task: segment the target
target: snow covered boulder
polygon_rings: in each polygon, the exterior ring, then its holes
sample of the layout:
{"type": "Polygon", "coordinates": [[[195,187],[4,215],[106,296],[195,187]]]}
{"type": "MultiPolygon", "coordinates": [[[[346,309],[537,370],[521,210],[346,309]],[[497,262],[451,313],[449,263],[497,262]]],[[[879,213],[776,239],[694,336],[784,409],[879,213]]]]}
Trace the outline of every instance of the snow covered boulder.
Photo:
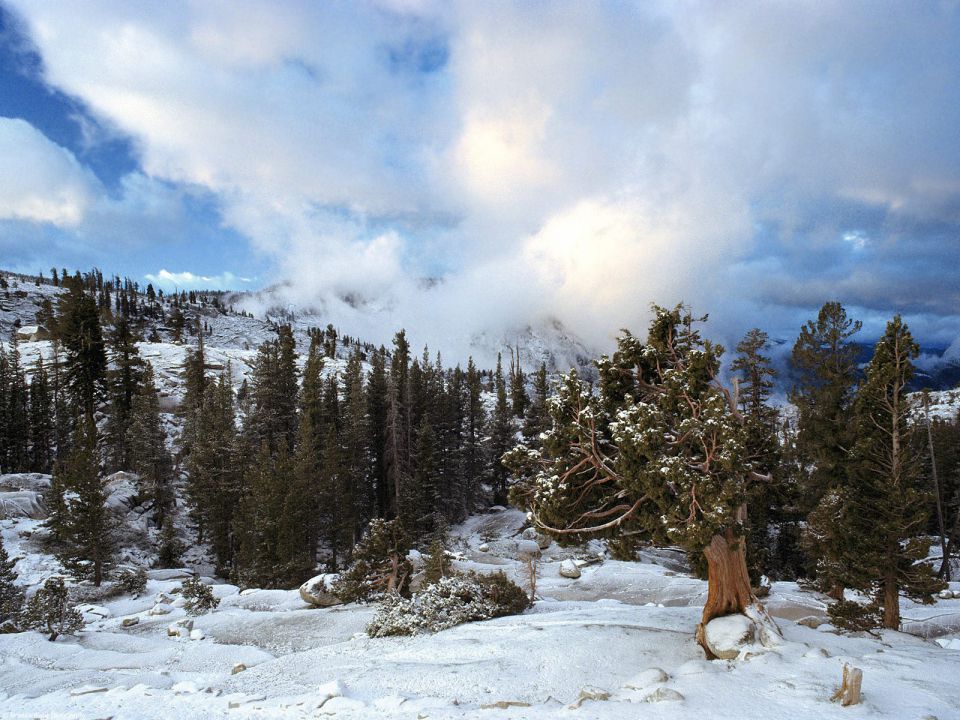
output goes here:
{"type": "Polygon", "coordinates": [[[26,518],[31,519],[44,519],[48,515],[41,492],[30,490],[17,490],[6,492],[0,492],[0,519],[26,518]]]}
{"type": "Polygon", "coordinates": [[[743,649],[754,644],[757,637],[757,629],[754,621],[742,614],[735,614],[716,618],[707,623],[704,632],[704,640],[711,652],[719,659],[736,659],[743,649]]]}
{"type": "Polygon", "coordinates": [[[153,616],[165,615],[170,613],[174,609],[171,605],[163,603],[158,603],[147,613],[153,616]]]}
{"type": "Polygon", "coordinates": [[[524,530],[521,536],[524,540],[536,542],[539,548],[543,550],[547,549],[552,543],[552,539],[548,536],[539,532],[535,528],[531,527],[524,530]]]}
{"type": "Polygon", "coordinates": [[[136,475],[121,471],[108,476],[105,481],[106,505],[116,516],[123,517],[138,504],[137,499],[138,493],[136,475]]]}
{"type": "Polygon", "coordinates": [[[523,561],[538,559],[541,555],[541,549],[536,541],[525,539],[520,539],[517,544],[517,554],[519,559],[523,561]]]}
{"type": "Polygon", "coordinates": [[[304,602],[317,607],[329,607],[342,604],[342,600],[333,592],[333,586],[339,578],[339,574],[325,573],[312,578],[300,586],[299,593],[304,602]]]}
{"type": "Polygon", "coordinates": [[[952,599],[954,596],[954,592],[949,589],[945,589],[938,592],[938,597],[942,599],[952,599]]]}
{"type": "Polygon", "coordinates": [[[634,690],[643,690],[667,682],[669,678],[666,672],[662,668],[653,667],[639,673],[624,684],[623,688],[634,690]]]}
{"type": "Polygon", "coordinates": [[[111,617],[111,611],[102,606],[91,604],[82,604],[75,607],[83,616],[85,622],[89,623],[109,618],[111,617]]]}
{"type": "Polygon", "coordinates": [[[581,570],[573,560],[568,559],[561,562],[559,570],[559,573],[561,577],[572,579],[577,579],[581,577],[581,570]]]}

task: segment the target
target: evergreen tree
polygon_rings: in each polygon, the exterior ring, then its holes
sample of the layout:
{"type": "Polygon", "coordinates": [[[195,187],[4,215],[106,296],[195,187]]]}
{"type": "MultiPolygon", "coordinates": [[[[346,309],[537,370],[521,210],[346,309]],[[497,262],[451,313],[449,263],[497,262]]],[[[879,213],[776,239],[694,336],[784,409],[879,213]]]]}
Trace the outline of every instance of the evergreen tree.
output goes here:
{"type": "Polygon", "coordinates": [[[550,427],[550,418],[547,403],[549,392],[548,374],[545,363],[541,364],[535,375],[533,381],[534,395],[528,406],[524,420],[523,434],[528,445],[538,447],[540,442],[539,435],[550,427]]]}
{"type": "Polygon", "coordinates": [[[22,365],[15,330],[11,335],[10,350],[7,354],[0,345],[0,423],[0,466],[7,472],[22,472],[29,469],[30,460],[29,393],[22,365]]]}
{"type": "Polygon", "coordinates": [[[82,629],[85,622],[79,611],[69,605],[69,596],[63,578],[53,577],[47,579],[42,587],[36,591],[27,604],[22,616],[25,626],[48,634],[48,640],[54,641],[62,634],[73,634],[82,629]]]}
{"type": "Polygon", "coordinates": [[[237,459],[237,443],[233,394],[228,377],[228,371],[222,374],[215,384],[208,385],[204,399],[196,416],[196,426],[192,449],[187,461],[188,482],[187,489],[193,519],[198,531],[198,542],[208,539],[220,568],[225,570],[230,567],[236,547],[233,533],[235,512],[242,493],[242,464],[237,459]]]}
{"type": "Polygon", "coordinates": [[[802,466],[809,469],[801,484],[802,512],[809,515],[805,544],[814,564],[818,585],[837,599],[843,597],[842,539],[834,531],[838,520],[836,513],[849,506],[846,498],[849,481],[849,451],[852,445],[850,417],[853,388],[855,384],[857,349],[849,339],[861,329],[861,323],[848,318],[842,306],[836,302],[828,302],[820,310],[817,319],[804,325],[793,349],[792,362],[799,376],[790,398],[799,410],[797,448],[802,466]]]}
{"type": "Polygon", "coordinates": [[[99,587],[112,563],[115,548],[113,524],[106,506],[106,492],[100,473],[97,445],[97,430],[91,415],[77,421],[72,450],[66,460],[54,470],[63,486],[73,494],[66,506],[66,515],[63,530],[63,546],[58,549],[57,555],[65,567],[78,578],[91,579],[95,586],[99,587]]]}
{"type": "Polygon", "coordinates": [[[517,347],[515,352],[511,348],[510,387],[510,398],[513,415],[518,418],[524,418],[529,401],[526,391],[526,377],[522,369],[520,358],[519,347],[517,347]]]}
{"type": "Polygon", "coordinates": [[[53,412],[53,399],[48,376],[42,358],[38,356],[34,369],[29,392],[30,461],[32,472],[49,473],[53,464],[55,441],[55,426],[53,412]]]}
{"type": "Polygon", "coordinates": [[[9,558],[0,535],[0,633],[16,628],[17,622],[24,603],[24,592],[16,583],[17,575],[14,569],[16,563],[9,558]]]}
{"type": "Polygon", "coordinates": [[[717,380],[722,349],[702,339],[694,324],[697,320],[681,305],[671,310],[657,308],[645,344],[626,332],[619,340],[615,356],[598,360],[601,392],[597,396],[572,372],[564,377],[550,406],[552,425],[539,452],[520,445],[506,459],[523,477],[513,495],[531,509],[536,526],[562,540],[581,540],[592,535],[619,536],[626,532],[657,543],[672,542],[685,546],[696,561],[707,564],[709,591],[697,638],[710,656],[703,634],[704,625],[715,617],[742,612],[753,602],[744,549],[744,509],[750,484],[759,478],[748,455],[745,428],[732,396],[717,380]]]}
{"type": "Polygon", "coordinates": [[[254,364],[250,391],[251,401],[250,411],[245,420],[244,429],[245,441],[253,448],[258,448],[265,442],[272,453],[278,452],[281,446],[289,453],[293,449],[296,438],[298,389],[295,344],[290,326],[280,326],[277,340],[264,342],[260,347],[254,364]]]}
{"type": "Polygon", "coordinates": [[[514,446],[513,438],[512,415],[507,398],[507,388],[503,373],[501,355],[498,354],[496,370],[494,376],[494,387],[496,395],[496,401],[493,414],[491,418],[489,432],[490,439],[489,446],[489,473],[494,491],[494,503],[504,505],[507,501],[507,486],[509,474],[501,459],[504,454],[514,446]]]}
{"type": "Polygon", "coordinates": [[[362,523],[372,517],[375,499],[370,455],[368,445],[369,434],[367,424],[367,398],[364,393],[361,358],[359,350],[355,350],[350,357],[344,374],[343,429],[343,460],[346,473],[341,501],[345,507],[345,531],[351,546],[359,539],[362,523]]]}
{"type": "Polygon", "coordinates": [[[77,277],[71,284],[69,292],[58,297],[58,318],[57,323],[61,340],[65,353],[65,383],[69,389],[74,406],[81,415],[93,417],[102,393],[107,366],[107,359],[97,304],[92,295],[84,292],[82,283],[77,277]]]}
{"type": "Polygon", "coordinates": [[[108,467],[114,470],[128,470],[134,468],[128,442],[133,403],[140,390],[145,375],[145,364],[140,355],[136,345],[137,338],[133,333],[126,318],[121,315],[109,337],[111,368],[107,373],[107,386],[110,406],[105,432],[107,449],[108,467]]]}
{"type": "Polygon", "coordinates": [[[463,500],[465,508],[469,513],[477,504],[477,489],[485,474],[484,469],[485,464],[484,431],[486,424],[486,415],[482,398],[482,375],[477,369],[471,356],[468,360],[466,376],[464,431],[463,470],[464,483],[463,500]]]}
{"type": "Polygon", "coordinates": [[[775,533],[771,533],[779,500],[781,478],[776,475],[779,464],[779,449],[777,441],[778,411],[768,405],[775,372],[768,357],[762,353],[769,347],[767,333],[755,328],[748,332],[736,347],[737,355],[731,366],[737,385],[737,395],[746,433],[746,450],[757,471],[770,475],[770,482],[752,484],[747,502],[747,522],[748,566],[754,586],[758,586],[761,575],[772,575],[771,559],[774,552],[775,533]]]}
{"type": "Polygon", "coordinates": [[[173,488],[173,463],[166,446],[166,435],[162,423],[158,391],[155,385],[153,369],[150,363],[146,363],[138,392],[132,399],[129,423],[126,429],[126,439],[124,443],[130,458],[130,467],[139,475],[141,494],[151,502],[157,527],[163,527],[168,514],[172,511],[175,500],[173,488]]]}
{"type": "Polygon", "coordinates": [[[845,558],[847,585],[876,596],[881,611],[884,628],[900,629],[900,593],[914,600],[930,604],[934,592],[942,587],[929,565],[920,561],[926,558],[930,543],[928,539],[919,537],[929,517],[929,493],[919,486],[919,447],[912,440],[914,427],[910,420],[911,407],[906,394],[908,384],[913,374],[913,362],[920,350],[899,315],[887,324],[885,333],[878,343],[855,402],[854,416],[857,438],[853,449],[854,469],[850,498],[852,510],[843,514],[843,535],[848,552],[845,558]]]}
{"type": "Polygon", "coordinates": [[[367,381],[366,392],[368,443],[372,466],[371,465],[372,480],[375,490],[377,517],[388,517],[390,505],[390,489],[387,479],[386,468],[388,397],[385,348],[381,346],[371,356],[371,369],[367,381]]]}

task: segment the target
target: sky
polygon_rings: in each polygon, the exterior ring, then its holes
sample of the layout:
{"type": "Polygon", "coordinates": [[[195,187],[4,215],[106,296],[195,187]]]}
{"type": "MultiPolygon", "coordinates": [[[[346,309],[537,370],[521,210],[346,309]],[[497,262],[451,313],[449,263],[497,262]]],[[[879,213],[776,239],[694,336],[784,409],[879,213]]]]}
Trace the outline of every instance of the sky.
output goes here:
{"type": "Polygon", "coordinates": [[[652,304],[690,303],[725,340],[758,325],[777,338],[791,338],[826,300],[840,300],[864,325],[864,340],[877,336],[893,313],[901,312],[925,346],[960,350],[960,3],[944,1],[694,2],[434,2],[430,0],[369,0],[346,3],[221,1],[0,0],[0,267],[24,272],[94,266],[166,288],[275,289],[271,301],[315,308],[350,333],[385,342],[399,326],[436,347],[558,319],[591,347],[606,349],[621,327],[642,331],[652,304]]]}

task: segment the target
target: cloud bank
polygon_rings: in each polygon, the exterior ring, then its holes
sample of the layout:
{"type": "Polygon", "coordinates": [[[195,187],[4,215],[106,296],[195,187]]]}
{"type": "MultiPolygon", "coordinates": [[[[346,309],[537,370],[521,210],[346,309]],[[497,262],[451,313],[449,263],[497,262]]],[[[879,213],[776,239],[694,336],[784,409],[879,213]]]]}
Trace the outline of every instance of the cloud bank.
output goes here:
{"type": "MultiPolygon", "coordinates": [[[[776,333],[792,333],[825,299],[843,300],[876,333],[892,312],[903,312],[921,335],[946,344],[960,333],[960,135],[960,11],[956,3],[839,2],[449,3],[176,2],[147,6],[117,1],[31,3],[12,1],[44,61],[45,82],[83,101],[95,115],[132,138],[145,179],[211,193],[222,221],[265,259],[263,278],[281,283],[284,300],[319,307],[346,330],[382,341],[399,325],[434,346],[555,316],[595,346],[605,347],[619,328],[645,323],[648,304],[687,301],[712,314],[719,332],[732,336],[757,323],[776,333]]],[[[85,211],[80,201],[31,206],[30,219],[69,223],[85,211]]]]}

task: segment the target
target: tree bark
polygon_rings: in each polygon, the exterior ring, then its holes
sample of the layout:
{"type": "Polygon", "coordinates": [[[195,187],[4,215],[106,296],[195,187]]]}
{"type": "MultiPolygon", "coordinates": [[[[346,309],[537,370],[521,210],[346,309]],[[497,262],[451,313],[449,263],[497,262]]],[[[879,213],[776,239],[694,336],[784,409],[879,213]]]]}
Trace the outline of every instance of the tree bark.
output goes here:
{"type": "Polygon", "coordinates": [[[755,599],[751,588],[745,553],[745,538],[735,538],[733,530],[729,528],[722,533],[714,535],[704,552],[708,567],[708,596],[697,632],[697,640],[706,653],[708,659],[716,659],[705,643],[705,625],[714,618],[743,612],[755,599]]]}
{"type": "Polygon", "coordinates": [[[899,630],[900,624],[899,589],[896,576],[893,572],[884,577],[883,584],[883,627],[888,629],[899,630]]]}

